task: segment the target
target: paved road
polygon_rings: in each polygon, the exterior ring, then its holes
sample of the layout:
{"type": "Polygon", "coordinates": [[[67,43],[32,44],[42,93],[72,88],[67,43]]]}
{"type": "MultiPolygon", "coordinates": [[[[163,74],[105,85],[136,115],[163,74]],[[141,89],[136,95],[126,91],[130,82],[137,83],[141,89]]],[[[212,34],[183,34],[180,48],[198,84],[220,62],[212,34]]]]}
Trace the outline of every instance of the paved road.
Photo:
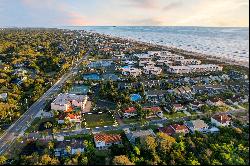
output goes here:
{"type": "Polygon", "coordinates": [[[77,63],[74,67],[70,68],[69,72],[68,72],[61,77],[49,90],[44,93],[42,97],[33,104],[20,118],[5,131],[2,135],[0,139],[0,154],[4,153],[13,143],[17,138],[18,136],[23,134],[24,132],[29,126],[35,118],[36,114],[42,109],[45,107],[46,103],[46,99],[52,95],[60,90],[63,84],[72,75],[75,70],[77,70],[81,62],[85,60],[89,54],[91,50],[89,50],[77,63]]]}

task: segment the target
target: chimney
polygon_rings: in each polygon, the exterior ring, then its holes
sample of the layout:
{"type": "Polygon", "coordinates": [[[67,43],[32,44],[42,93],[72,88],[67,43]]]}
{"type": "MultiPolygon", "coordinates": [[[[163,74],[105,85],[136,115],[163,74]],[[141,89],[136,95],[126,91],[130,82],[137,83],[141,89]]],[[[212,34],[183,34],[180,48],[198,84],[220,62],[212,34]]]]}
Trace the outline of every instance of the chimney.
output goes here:
{"type": "Polygon", "coordinates": [[[220,115],[221,123],[223,118],[223,117],[224,116],[220,115]]]}

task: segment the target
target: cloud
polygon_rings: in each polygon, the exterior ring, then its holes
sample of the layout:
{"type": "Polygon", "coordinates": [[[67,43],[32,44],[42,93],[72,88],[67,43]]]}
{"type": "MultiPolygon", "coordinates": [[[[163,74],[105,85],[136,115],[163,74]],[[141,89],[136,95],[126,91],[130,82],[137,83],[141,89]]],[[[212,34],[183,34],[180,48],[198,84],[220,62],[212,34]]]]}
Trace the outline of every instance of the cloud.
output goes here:
{"type": "Polygon", "coordinates": [[[164,11],[168,10],[166,11],[171,10],[172,10],[177,8],[183,5],[183,2],[179,1],[175,1],[177,2],[172,2],[166,5],[163,9],[164,11]]]}
{"type": "Polygon", "coordinates": [[[82,14],[76,11],[67,4],[57,0],[41,0],[43,1],[37,0],[21,0],[23,4],[31,10],[32,11],[36,11],[33,13],[33,17],[37,18],[41,18],[41,20],[44,20],[44,17],[47,17],[48,22],[52,24],[67,25],[85,25],[91,23],[85,19],[87,18],[82,14]],[[43,15],[40,14],[42,13],[43,15]]]}
{"type": "Polygon", "coordinates": [[[122,2],[125,2],[125,6],[133,7],[138,8],[145,8],[147,9],[152,8],[156,8],[157,4],[158,4],[157,1],[158,0],[129,0],[125,1],[122,2]]]}

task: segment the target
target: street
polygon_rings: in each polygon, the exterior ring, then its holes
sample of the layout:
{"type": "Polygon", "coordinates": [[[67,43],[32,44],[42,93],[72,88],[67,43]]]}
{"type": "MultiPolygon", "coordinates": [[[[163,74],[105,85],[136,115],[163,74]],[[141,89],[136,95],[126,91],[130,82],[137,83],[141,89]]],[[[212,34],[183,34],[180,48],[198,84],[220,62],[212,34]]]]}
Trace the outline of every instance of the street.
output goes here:
{"type": "Polygon", "coordinates": [[[62,86],[65,82],[73,73],[78,68],[82,61],[86,60],[86,59],[89,54],[91,50],[91,48],[83,57],[83,58],[78,61],[76,65],[72,68],[58,80],[55,84],[38,99],[22,116],[5,131],[2,135],[0,139],[0,154],[2,154],[7,151],[12,144],[17,138],[20,135],[26,130],[33,121],[38,112],[45,107],[46,103],[46,99],[61,89],[62,86]]]}

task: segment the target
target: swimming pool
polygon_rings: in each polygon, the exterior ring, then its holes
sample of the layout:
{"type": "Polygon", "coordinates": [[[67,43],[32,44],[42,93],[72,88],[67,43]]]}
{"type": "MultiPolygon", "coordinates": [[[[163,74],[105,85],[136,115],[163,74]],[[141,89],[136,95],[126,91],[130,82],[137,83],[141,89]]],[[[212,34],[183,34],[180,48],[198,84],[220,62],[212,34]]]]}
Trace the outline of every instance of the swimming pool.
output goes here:
{"type": "Polygon", "coordinates": [[[73,86],[70,90],[70,93],[75,94],[79,94],[86,95],[88,93],[89,89],[89,87],[84,85],[77,85],[73,86]]]}
{"type": "Polygon", "coordinates": [[[85,80],[100,80],[100,75],[96,73],[92,73],[94,74],[84,74],[83,77],[85,80]]]}
{"type": "Polygon", "coordinates": [[[138,94],[134,94],[130,95],[130,100],[133,101],[137,101],[141,100],[142,97],[138,94]]]}

